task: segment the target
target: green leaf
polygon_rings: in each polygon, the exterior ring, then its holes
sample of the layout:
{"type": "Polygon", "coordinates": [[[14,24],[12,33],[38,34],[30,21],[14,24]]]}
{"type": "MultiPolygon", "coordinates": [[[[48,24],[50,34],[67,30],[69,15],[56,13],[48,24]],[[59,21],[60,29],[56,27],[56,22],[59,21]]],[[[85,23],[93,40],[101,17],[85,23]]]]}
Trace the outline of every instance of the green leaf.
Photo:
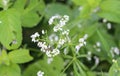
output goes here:
{"type": "Polygon", "coordinates": [[[10,64],[8,56],[6,51],[4,50],[2,50],[2,52],[0,56],[0,65],[3,64],[9,65],[10,64]]]}
{"type": "Polygon", "coordinates": [[[48,18],[49,18],[54,15],[58,14],[63,15],[69,15],[70,17],[71,13],[71,12],[70,8],[62,4],[58,3],[54,3],[47,5],[47,6],[45,10],[45,14],[46,12],[45,16],[48,18]],[[57,9],[57,10],[56,11],[56,9],[57,9]]]}
{"type": "Polygon", "coordinates": [[[10,52],[8,55],[10,60],[14,63],[23,63],[31,61],[33,59],[29,54],[29,50],[25,49],[18,49],[20,50],[15,50],[10,52]]]}
{"type": "MultiPolygon", "coordinates": [[[[30,65],[29,66],[25,71],[24,70],[23,76],[36,76],[37,72],[40,70],[44,72],[45,74],[45,76],[54,76],[58,75],[58,76],[62,73],[60,73],[64,66],[63,65],[63,59],[62,61],[61,57],[58,56],[56,57],[52,60],[54,61],[49,64],[47,63],[47,59],[45,56],[44,60],[40,60],[30,65]],[[33,70],[33,68],[34,68],[34,69],[33,70]]],[[[63,76],[62,74],[61,76],[63,76]]]]}
{"type": "Polygon", "coordinates": [[[107,52],[104,54],[110,58],[109,62],[112,58],[112,54],[110,52],[111,47],[116,46],[114,41],[112,37],[112,36],[109,35],[105,30],[101,29],[99,30],[97,30],[98,37],[100,38],[101,44],[104,46],[102,46],[104,50],[104,52],[107,52]],[[107,53],[107,54],[106,55],[106,53],[107,53]]]}
{"type": "Polygon", "coordinates": [[[118,58],[113,64],[110,68],[109,72],[109,76],[120,76],[120,58],[118,58]]]}
{"type": "Polygon", "coordinates": [[[77,5],[84,5],[87,1],[88,0],[71,0],[77,5]]]}
{"type": "Polygon", "coordinates": [[[44,0],[17,0],[14,5],[13,8],[14,8],[21,12],[21,14],[22,26],[27,27],[33,27],[37,25],[42,18],[44,13],[45,5],[43,1],[44,0]]]}
{"type": "Polygon", "coordinates": [[[102,1],[100,5],[100,9],[101,9],[98,14],[99,16],[108,20],[111,21],[115,22],[120,23],[120,13],[119,9],[120,11],[119,5],[120,7],[120,1],[118,0],[106,0],[102,1]]]}
{"type": "Polygon", "coordinates": [[[12,64],[12,62],[9,66],[5,65],[0,65],[0,76],[21,76],[21,72],[19,66],[16,64],[12,64]]]}
{"type": "Polygon", "coordinates": [[[22,35],[21,22],[19,13],[15,10],[13,9],[8,9],[10,10],[1,11],[0,14],[0,22],[1,20],[0,27],[0,41],[3,45],[4,46],[6,47],[4,48],[10,49],[14,49],[18,48],[21,44],[22,39],[22,35]]]}

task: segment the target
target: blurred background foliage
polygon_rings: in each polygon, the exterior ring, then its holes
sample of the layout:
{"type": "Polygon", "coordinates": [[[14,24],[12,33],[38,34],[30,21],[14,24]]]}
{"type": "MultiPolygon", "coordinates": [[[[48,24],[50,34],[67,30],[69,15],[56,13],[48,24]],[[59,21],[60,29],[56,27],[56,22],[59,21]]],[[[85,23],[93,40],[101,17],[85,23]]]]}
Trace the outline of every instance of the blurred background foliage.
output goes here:
{"type": "MultiPolygon", "coordinates": [[[[110,51],[112,47],[116,47],[120,49],[120,9],[120,0],[5,0],[8,1],[7,5],[2,1],[4,0],[0,0],[0,41],[1,45],[0,60],[0,76],[36,76],[37,72],[37,71],[41,70],[45,72],[45,76],[120,76],[120,62],[119,58],[120,54],[116,54],[110,51]],[[42,29],[47,30],[49,35],[50,34],[51,34],[52,27],[48,25],[48,21],[51,16],[56,15],[56,14],[65,15],[66,15],[70,16],[70,20],[66,26],[66,28],[70,29],[70,36],[72,40],[73,38],[72,42],[77,43],[79,38],[83,36],[85,35],[83,34],[88,34],[87,45],[79,51],[80,55],[89,53],[90,52],[92,53],[90,61],[85,58],[78,58],[79,61],[76,62],[71,65],[64,71],[66,65],[64,64],[69,64],[69,63],[71,59],[64,58],[62,55],[60,55],[54,58],[54,60],[51,64],[47,64],[47,57],[42,54],[37,46],[33,43],[32,43],[30,38],[31,34],[32,34],[37,31],[38,31],[40,34],[42,29]],[[96,51],[98,47],[94,47],[97,41],[101,43],[100,50],[101,51],[96,51]],[[95,56],[99,58],[99,63],[95,65],[96,61],[95,56]],[[115,59],[114,63],[112,60],[115,59]],[[80,70],[77,69],[79,68],[80,70]]],[[[63,51],[61,48],[61,52],[63,51]]],[[[70,50],[69,46],[68,49],[70,50]]],[[[117,51],[120,52],[120,50],[117,51]]]]}

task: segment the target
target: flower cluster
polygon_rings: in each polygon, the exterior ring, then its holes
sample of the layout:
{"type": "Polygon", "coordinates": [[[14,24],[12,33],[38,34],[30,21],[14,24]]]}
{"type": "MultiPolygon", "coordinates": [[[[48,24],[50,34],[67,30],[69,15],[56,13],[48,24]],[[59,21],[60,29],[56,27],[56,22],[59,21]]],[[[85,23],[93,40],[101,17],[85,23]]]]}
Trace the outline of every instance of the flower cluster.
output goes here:
{"type": "Polygon", "coordinates": [[[87,39],[88,35],[86,34],[85,33],[84,37],[79,39],[79,44],[75,46],[76,50],[76,54],[80,49],[80,48],[84,46],[85,44],[86,46],[86,41],[85,40],[87,39]]]}
{"type": "MultiPolygon", "coordinates": [[[[38,32],[34,33],[36,34],[31,35],[32,40],[33,42],[37,42],[37,46],[40,47],[42,52],[47,53],[45,54],[49,57],[53,57],[59,54],[60,53],[59,49],[55,48],[56,49],[52,49],[52,46],[48,45],[48,43],[43,40],[42,42],[39,38],[39,36],[40,36],[38,32]]],[[[46,32],[43,33],[43,29],[42,32],[44,35],[45,33],[46,32]]]]}
{"type": "Polygon", "coordinates": [[[116,56],[114,55],[120,55],[120,51],[118,47],[111,47],[110,51],[113,58],[114,57],[116,56]]]}
{"type": "MultiPolygon", "coordinates": [[[[53,32],[54,31],[51,35],[44,39],[40,39],[40,35],[37,31],[35,34],[31,35],[32,40],[33,42],[37,42],[37,46],[42,49],[40,49],[40,50],[45,53],[46,53],[46,55],[50,58],[55,56],[59,54],[60,52],[60,50],[59,50],[66,42],[70,42],[70,39],[68,35],[69,35],[69,30],[67,29],[65,29],[62,27],[66,25],[66,22],[70,21],[69,20],[69,16],[65,15],[64,16],[56,15],[54,16],[53,16],[49,19],[48,23],[50,24],[48,25],[51,25],[55,23],[55,19],[56,20],[58,21],[53,28],[53,32]],[[59,34],[58,32],[59,30],[59,34]]],[[[47,33],[43,30],[41,31],[43,35],[47,33]]]]}
{"type": "Polygon", "coordinates": [[[101,47],[101,43],[99,41],[97,42],[96,43],[93,47],[95,48],[97,52],[101,52],[101,48],[99,47],[101,47]]]}
{"type": "Polygon", "coordinates": [[[65,15],[64,16],[56,15],[54,16],[53,16],[49,19],[48,23],[50,24],[48,25],[52,25],[57,18],[58,21],[55,25],[53,29],[55,31],[53,32],[62,31],[64,30],[61,28],[67,24],[65,23],[69,21],[69,16],[65,15]]]}
{"type": "Polygon", "coordinates": [[[37,76],[44,76],[44,72],[40,71],[38,71],[37,74],[37,76]]]}

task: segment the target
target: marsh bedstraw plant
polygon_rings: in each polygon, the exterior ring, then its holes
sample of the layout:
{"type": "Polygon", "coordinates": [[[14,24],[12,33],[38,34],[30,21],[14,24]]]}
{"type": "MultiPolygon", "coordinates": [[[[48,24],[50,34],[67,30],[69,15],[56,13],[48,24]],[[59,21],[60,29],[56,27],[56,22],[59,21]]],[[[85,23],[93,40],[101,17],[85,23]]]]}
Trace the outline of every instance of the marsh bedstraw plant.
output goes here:
{"type": "MultiPolygon", "coordinates": [[[[69,38],[69,34],[70,30],[69,29],[65,27],[67,22],[69,21],[69,16],[67,15],[62,16],[57,14],[57,15],[51,17],[48,22],[50,26],[53,25],[54,25],[53,29],[53,33],[48,36],[47,32],[46,30],[42,30],[41,33],[42,33],[41,35],[37,32],[32,35],[31,34],[32,42],[37,43],[37,46],[40,48],[41,52],[45,53],[47,55],[48,59],[48,64],[49,64],[53,61],[53,57],[58,56],[56,55],[60,54],[61,51],[62,53],[61,48],[65,48],[66,49],[65,47],[70,46],[66,44],[72,43],[71,40],[70,36],[69,38]]],[[[85,33],[84,37],[79,39],[77,44],[75,45],[73,45],[73,53],[76,53],[77,54],[81,48],[82,47],[86,45],[86,40],[88,37],[87,33],[86,35],[85,33]]],[[[64,52],[65,56],[67,54],[65,50],[64,52]]],[[[41,75],[40,76],[44,75],[43,74],[41,75]]],[[[67,68],[64,70],[65,71],[67,68]]],[[[41,72],[39,73],[41,74],[41,72]]]]}

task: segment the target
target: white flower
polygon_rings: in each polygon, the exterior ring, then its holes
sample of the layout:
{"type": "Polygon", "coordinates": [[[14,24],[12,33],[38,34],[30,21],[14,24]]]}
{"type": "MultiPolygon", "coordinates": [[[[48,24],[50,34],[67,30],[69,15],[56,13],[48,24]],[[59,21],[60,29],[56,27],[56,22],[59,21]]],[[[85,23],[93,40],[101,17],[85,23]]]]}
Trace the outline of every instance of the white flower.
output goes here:
{"type": "Polygon", "coordinates": [[[77,9],[80,11],[83,10],[83,6],[81,6],[77,9]]]}
{"type": "Polygon", "coordinates": [[[9,1],[10,0],[1,0],[3,1],[3,5],[6,6],[7,6],[7,5],[9,1]]]}
{"type": "Polygon", "coordinates": [[[84,38],[80,38],[79,41],[80,45],[86,45],[86,42],[84,38]]]}
{"type": "Polygon", "coordinates": [[[69,30],[65,30],[61,33],[64,35],[68,35],[69,34],[69,30]]]}
{"type": "Polygon", "coordinates": [[[47,63],[50,64],[51,64],[52,60],[53,62],[53,57],[52,59],[51,57],[47,59],[47,63]]]}
{"type": "Polygon", "coordinates": [[[60,39],[58,43],[59,45],[63,45],[66,41],[66,39],[60,39]]]}
{"type": "Polygon", "coordinates": [[[50,51],[46,51],[46,55],[49,57],[53,57],[52,56],[50,51]]]}
{"type": "Polygon", "coordinates": [[[86,46],[86,41],[85,40],[87,39],[88,35],[86,34],[85,33],[84,37],[79,39],[79,44],[75,46],[76,50],[76,52],[77,54],[81,47],[83,47],[85,44],[86,46]]]}
{"type": "Polygon", "coordinates": [[[51,51],[46,51],[46,55],[49,57],[53,57],[59,54],[61,52],[56,48],[51,51]]]}
{"type": "Polygon", "coordinates": [[[81,46],[77,45],[75,46],[76,50],[76,53],[78,53],[79,49],[80,51],[81,46]]]}
{"type": "Polygon", "coordinates": [[[120,54],[120,50],[116,47],[114,47],[114,52],[117,56],[118,55],[120,54]]]}
{"type": "Polygon", "coordinates": [[[42,30],[42,34],[45,34],[45,32],[46,31],[42,30]]]}
{"type": "Polygon", "coordinates": [[[68,53],[68,51],[66,47],[63,52],[66,56],[68,53]]]}
{"type": "Polygon", "coordinates": [[[46,44],[46,42],[38,42],[37,46],[38,44],[38,47],[40,47],[42,52],[46,52],[48,48],[46,44]]]}
{"type": "Polygon", "coordinates": [[[59,49],[55,48],[55,50],[54,48],[52,52],[51,52],[53,55],[54,56],[58,55],[60,53],[59,49]]]}
{"type": "Polygon", "coordinates": [[[44,72],[40,71],[38,71],[37,74],[37,76],[44,76],[44,72]]]}
{"type": "Polygon", "coordinates": [[[59,38],[58,37],[56,34],[52,34],[49,36],[49,40],[53,43],[53,41],[58,41],[59,38]]]}
{"type": "Polygon", "coordinates": [[[65,18],[65,22],[68,22],[69,20],[69,16],[67,15],[62,16],[65,18]]]}
{"type": "Polygon", "coordinates": [[[87,57],[88,61],[91,61],[91,54],[92,54],[89,50],[87,53],[88,56],[87,57]]]}
{"type": "Polygon", "coordinates": [[[84,38],[85,41],[88,37],[88,34],[85,34],[83,38],[84,38]]]}
{"type": "Polygon", "coordinates": [[[113,28],[112,27],[111,23],[107,23],[107,28],[109,29],[113,28]]]}
{"type": "Polygon", "coordinates": [[[107,21],[107,19],[103,19],[103,23],[106,23],[107,21]]]}
{"type": "Polygon", "coordinates": [[[101,43],[100,42],[96,42],[96,46],[99,47],[101,46],[101,43]]]}
{"type": "Polygon", "coordinates": [[[32,41],[34,42],[38,42],[39,40],[35,38],[38,38],[40,36],[38,32],[34,33],[36,34],[31,35],[32,41]]]}
{"type": "Polygon", "coordinates": [[[59,24],[55,26],[54,27],[53,29],[54,31],[55,32],[62,30],[62,28],[59,24]]]}
{"type": "Polygon", "coordinates": [[[56,16],[52,16],[49,20],[48,22],[50,26],[51,25],[52,25],[54,21],[54,19],[60,19],[62,17],[59,15],[54,15],[56,16]]]}
{"type": "Polygon", "coordinates": [[[102,50],[99,48],[95,49],[99,52],[102,50]]]}
{"type": "Polygon", "coordinates": [[[99,58],[96,56],[94,56],[95,61],[95,65],[98,65],[99,63],[99,58]]]}

